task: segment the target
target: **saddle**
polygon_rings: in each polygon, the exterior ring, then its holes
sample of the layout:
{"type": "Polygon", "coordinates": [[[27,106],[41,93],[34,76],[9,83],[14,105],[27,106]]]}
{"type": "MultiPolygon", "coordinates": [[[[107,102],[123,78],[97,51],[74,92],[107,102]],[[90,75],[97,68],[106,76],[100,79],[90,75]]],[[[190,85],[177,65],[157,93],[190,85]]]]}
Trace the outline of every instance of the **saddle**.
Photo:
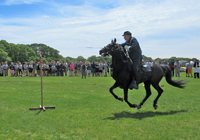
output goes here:
{"type": "Polygon", "coordinates": [[[151,75],[152,70],[151,72],[152,68],[150,65],[150,67],[147,65],[142,65],[142,73],[140,73],[140,74],[144,82],[146,78],[147,79],[152,76],[151,75]]]}
{"type": "MultiPolygon", "coordinates": [[[[147,79],[151,76],[151,67],[153,66],[148,67],[150,66],[143,64],[139,64],[138,69],[138,73],[140,78],[140,82],[145,81],[147,79]]],[[[133,65],[129,60],[128,63],[128,67],[131,74],[133,70],[133,65]]]]}
{"type": "Polygon", "coordinates": [[[150,72],[151,70],[151,68],[147,65],[143,64],[145,65],[142,65],[142,68],[143,72],[150,72]]]}

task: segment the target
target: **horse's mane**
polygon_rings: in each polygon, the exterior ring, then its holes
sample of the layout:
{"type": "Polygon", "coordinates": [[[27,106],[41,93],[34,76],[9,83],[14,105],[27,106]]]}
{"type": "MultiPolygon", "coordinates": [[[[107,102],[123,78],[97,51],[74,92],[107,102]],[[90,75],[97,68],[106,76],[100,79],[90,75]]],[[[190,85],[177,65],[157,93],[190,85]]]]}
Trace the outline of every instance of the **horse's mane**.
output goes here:
{"type": "Polygon", "coordinates": [[[114,47],[117,47],[117,50],[116,48],[114,54],[116,54],[116,53],[120,55],[121,58],[124,63],[127,63],[127,61],[125,53],[126,53],[124,49],[121,45],[116,43],[114,47]]]}

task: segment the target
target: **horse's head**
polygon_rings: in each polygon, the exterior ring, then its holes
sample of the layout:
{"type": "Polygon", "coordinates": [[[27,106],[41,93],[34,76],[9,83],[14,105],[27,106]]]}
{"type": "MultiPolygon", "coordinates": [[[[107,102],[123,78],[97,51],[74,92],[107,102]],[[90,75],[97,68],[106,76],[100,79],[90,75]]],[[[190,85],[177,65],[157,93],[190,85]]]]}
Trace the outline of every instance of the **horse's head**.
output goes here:
{"type": "Polygon", "coordinates": [[[118,48],[119,44],[116,43],[116,39],[115,39],[111,41],[111,43],[106,46],[99,51],[100,55],[105,56],[114,54],[112,53],[115,52],[118,48]]]}

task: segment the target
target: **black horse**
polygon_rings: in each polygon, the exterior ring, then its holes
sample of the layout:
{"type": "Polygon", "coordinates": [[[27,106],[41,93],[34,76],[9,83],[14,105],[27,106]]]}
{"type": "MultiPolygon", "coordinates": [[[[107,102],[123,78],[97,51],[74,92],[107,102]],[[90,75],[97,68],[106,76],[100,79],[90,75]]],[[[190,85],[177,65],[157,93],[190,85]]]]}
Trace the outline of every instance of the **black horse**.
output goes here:
{"type": "Polygon", "coordinates": [[[113,41],[102,49],[101,49],[99,53],[103,56],[110,55],[112,56],[112,60],[113,72],[112,76],[116,81],[112,87],[110,89],[110,93],[117,99],[121,101],[123,101],[123,97],[118,97],[113,91],[114,88],[119,87],[123,89],[124,91],[124,99],[130,107],[136,108],[136,106],[139,110],[141,107],[151,94],[151,92],[150,85],[151,85],[158,91],[158,95],[154,101],[153,105],[154,109],[157,109],[157,102],[160,96],[162,95],[163,91],[160,87],[159,84],[160,80],[165,76],[167,82],[171,85],[180,88],[184,88],[184,86],[185,82],[183,80],[179,80],[173,81],[171,78],[171,71],[168,66],[163,66],[155,64],[152,64],[151,67],[152,71],[150,72],[151,73],[140,70],[140,75],[141,79],[140,83],[144,82],[146,91],[146,97],[141,101],[140,105],[132,104],[128,101],[128,87],[132,80],[132,76],[130,72],[129,73],[128,63],[125,51],[122,46],[116,43],[116,39],[113,40],[115,41],[113,41]]]}

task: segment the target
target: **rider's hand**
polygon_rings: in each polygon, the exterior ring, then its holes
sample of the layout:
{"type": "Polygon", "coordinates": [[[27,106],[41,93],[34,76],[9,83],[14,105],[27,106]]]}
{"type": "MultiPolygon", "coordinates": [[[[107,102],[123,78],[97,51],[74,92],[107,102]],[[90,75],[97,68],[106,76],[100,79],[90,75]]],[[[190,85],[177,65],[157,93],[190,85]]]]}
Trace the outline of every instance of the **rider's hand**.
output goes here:
{"type": "Polygon", "coordinates": [[[129,48],[131,47],[127,45],[126,44],[124,48],[127,50],[131,49],[129,48]]]}

